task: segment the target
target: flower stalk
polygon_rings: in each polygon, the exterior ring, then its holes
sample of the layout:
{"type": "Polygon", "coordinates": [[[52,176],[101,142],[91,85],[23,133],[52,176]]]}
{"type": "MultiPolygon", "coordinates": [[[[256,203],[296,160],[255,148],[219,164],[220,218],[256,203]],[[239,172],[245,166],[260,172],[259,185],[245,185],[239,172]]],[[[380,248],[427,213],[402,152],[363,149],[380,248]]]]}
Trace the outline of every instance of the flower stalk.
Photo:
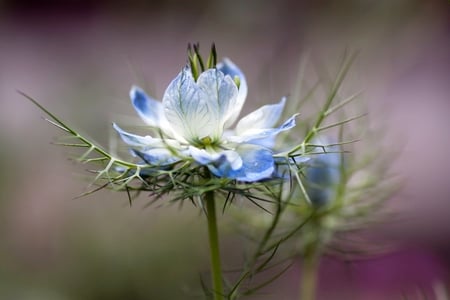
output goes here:
{"type": "Polygon", "coordinates": [[[214,300],[222,300],[224,294],[222,280],[222,274],[220,256],[219,236],[218,233],[217,220],[215,202],[214,191],[208,191],[205,195],[206,208],[208,228],[208,235],[210,251],[210,256],[211,274],[213,286],[213,290],[214,300]]]}
{"type": "Polygon", "coordinates": [[[320,255],[316,251],[312,251],[305,255],[302,262],[301,278],[300,291],[299,296],[300,296],[299,300],[312,300],[316,299],[317,280],[319,272],[320,259],[320,255]]]}

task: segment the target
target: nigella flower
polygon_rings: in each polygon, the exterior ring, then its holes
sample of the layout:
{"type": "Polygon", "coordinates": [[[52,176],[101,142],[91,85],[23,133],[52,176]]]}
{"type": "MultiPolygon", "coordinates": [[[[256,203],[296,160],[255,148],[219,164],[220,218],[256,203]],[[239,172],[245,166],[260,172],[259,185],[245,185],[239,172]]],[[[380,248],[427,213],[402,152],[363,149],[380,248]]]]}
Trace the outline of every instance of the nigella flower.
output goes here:
{"type": "Polygon", "coordinates": [[[244,104],[247,94],[247,83],[244,75],[238,67],[227,58],[220,63],[199,73],[190,66],[186,66],[167,87],[161,102],[149,97],[140,87],[133,87],[130,92],[131,101],[138,114],[149,127],[159,130],[159,136],[141,136],[124,131],[117,124],[113,125],[125,143],[129,145],[133,154],[141,159],[147,164],[165,167],[183,160],[191,160],[197,164],[206,166],[214,176],[249,182],[270,178],[274,172],[275,167],[274,152],[274,137],[279,133],[295,126],[295,114],[279,126],[275,127],[281,116],[285,103],[285,97],[277,104],[263,106],[240,119],[233,130],[229,129],[237,119],[244,104]]]}
{"type": "Polygon", "coordinates": [[[323,138],[317,140],[316,154],[311,155],[311,159],[308,161],[308,165],[305,172],[307,192],[312,205],[318,207],[323,206],[333,201],[336,196],[336,190],[341,178],[342,154],[338,145],[330,146],[325,146],[329,143],[323,138]]]}

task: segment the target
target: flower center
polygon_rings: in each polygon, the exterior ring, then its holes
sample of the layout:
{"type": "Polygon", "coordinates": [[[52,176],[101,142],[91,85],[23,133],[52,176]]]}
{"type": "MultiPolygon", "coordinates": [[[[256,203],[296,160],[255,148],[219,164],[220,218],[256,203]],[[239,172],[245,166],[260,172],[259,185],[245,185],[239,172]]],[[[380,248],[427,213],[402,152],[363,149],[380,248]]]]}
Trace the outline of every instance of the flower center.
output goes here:
{"type": "Polygon", "coordinates": [[[201,139],[202,144],[206,145],[204,146],[212,145],[213,142],[210,136],[207,136],[201,139]]]}
{"type": "Polygon", "coordinates": [[[207,137],[200,138],[193,142],[193,145],[200,149],[211,150],[216,149],[219,147],[220,143],[218,139],[214,139],[209,136],[205,136],[207,137]]]}

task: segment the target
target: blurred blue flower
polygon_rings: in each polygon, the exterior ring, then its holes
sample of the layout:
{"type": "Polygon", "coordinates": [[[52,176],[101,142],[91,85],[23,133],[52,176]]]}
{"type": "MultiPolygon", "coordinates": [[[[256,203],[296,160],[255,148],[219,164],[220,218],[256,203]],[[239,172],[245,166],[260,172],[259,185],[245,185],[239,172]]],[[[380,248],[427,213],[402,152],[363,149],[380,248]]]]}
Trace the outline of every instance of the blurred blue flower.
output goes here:
{"type": "Polygon", "coordinates": [[[285,105],[285,97],[277,104],[263,106],[242,118],[232,131],[229,127],[237,120],[247,95],[247,83],[244,75],[238,67],[227,58],[213,68],[207,69],[195,78],[189,66],[185,67],[168,86],[161,102],[149,97],[140,87],[133,87],[130,92],[131,101],[136,111],[148,126],[159,131],[159,137],[141,136],[124,131],[116,124],[112,124],[123,140],[131,147],[131,152],[146,163],[163,167],[184,160],[192,160],[201,165],[205,165],[215,176],[251,182],[269,178],[274,173],[275,165],[273,155],[274,137],[279,133],[295,126],[295,114],[279,126],[275,127],[280,118],[285,105]]]}
{"type": "Polygon", "coordinates": [[[317,146],[316,149],[316,154],[311,155],[311,158],[308,163],[305,174],[306,178],[306,190],[312,205],[319,207],[323,206],[333,201],[336,196],[336,190],[341,178],[342,153],[339,146],[336,145],[332,146],[327,146],[329,143],[323,138],[316,141],[317,146]]]}

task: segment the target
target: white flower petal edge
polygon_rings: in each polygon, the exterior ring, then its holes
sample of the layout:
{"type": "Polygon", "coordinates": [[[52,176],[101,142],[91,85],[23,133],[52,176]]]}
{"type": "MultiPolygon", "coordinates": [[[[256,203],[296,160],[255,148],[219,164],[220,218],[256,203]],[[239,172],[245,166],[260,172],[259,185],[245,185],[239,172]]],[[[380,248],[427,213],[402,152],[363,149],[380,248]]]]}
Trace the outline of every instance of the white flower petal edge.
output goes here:
{"type": "Polygon", "coordinates": [[[236,126],[236,135],[246,135],[246,131],[257,129],[265,129],[274,127],[279,120],[283,111],[285,105],[286,99],[284,96],[279,103],[273,104],[265,105],[252,112],[240,119],[236,126]]]}
{"type": "Polygon", "coordinates": [[[181,146],[178,141],[171,139],[164,139],[154,138],[150,136],[140,136],[135,134],[129,133],[120,128],[117,124],[113,123],[113,127],[118,133],[123,141],[127,144],[131,146],[139,147],[143,147],[166,148],[169,146],[175,148],[180,148],[181,146]]]}
{"type": "Polygon", "coordinates": [[[198,87],[204,92],[205,100],[204,102],[209,106],[209,110],[212,115],[210,116],[217,122],[211,137],[214,139],[219,140],[222,136],[225,122],[236,112],[236,104],[238,93],[238,89],[235,83],[230,76],[226,76],[220,71],[216,69],[209,69],[202,73],[197,80],[198,87]]]}
{"type": "Polygon", "coordinates": [[[232,150],[226,150],[219,152],[209,152],[203,149],[199,149],[194,146],[189,147],[189,152],[193,159],[200,164],[205,165],[209,165],[207,164],[222,162],[226,161],[226,163],[231,170],[237,170],[242,167],[243,162],[241,158],[238,153],[232,150]]]}
{"type": "Polygon", "coordinates": [[[217,64],[217,69],[223,73],[223,74],[228,75],[234,80],[236,76],[238,77],[240,82],[237,96],[236,101],[233,112],[229,117],[225,124],[225,128],[229,128],[237,119],[241,111],[246,99],[248,91],[247,82],[244,74],[229,58],[224,58],[223,61],[217,64]]]}
{"type": "Polygon", "coordinates": [[[113,127],[118,133],[123,141],[127,144],[135,148],[130,149],[130,151],[133,156],[141,158],[143,163],[154,165],[168,165],[180,161],[183,156],[186,156],[186,152],[187,148],[182,146],[175,140],[153,138],[150,136],[141,136],[129,133],[121,129],[117,124],[113,123],[113,127]],[[176,154],[172,151],[176,151],[176,154]]]}
{"type": "Polygon", "coordinates": [[[288,130],[292,128],[296,125],[295,119],[298,114],[295,114],[287,120],[280,126],[276,128],[251,128],[246,130],[244,134],[240,135],[231,136],[227,137],[227,140],[233,142],[238,143],[242,143],[249,142],[258,144],[258,140],[262,139],[266,139],[274,136],[283,131],[288,130]]]}
{"type": "Polygon", "coordinates": [[[200,89],[194,80],[191,72],[188,68],[184,68],[172,82],[168,86],[164,94],[162,102],[164,109],[164,113],[172,128],[176,132],[190,143],[194,144],[204,137],[211,136],[217,126],[216,113],[212,111],[210,106],[207,101],[207,97],[204,91],[200,89]]]}
{"type": "Polygon", "coordinates": [[[131,153],[135,156],[140,158],[147,164],[159,166],[163,166],[172,164],[177,162],[181,160],[181,157],[175,156],[169,149],[165,148],[151,148],[140,151],[135,149],[131,149],[131,153]]]}

